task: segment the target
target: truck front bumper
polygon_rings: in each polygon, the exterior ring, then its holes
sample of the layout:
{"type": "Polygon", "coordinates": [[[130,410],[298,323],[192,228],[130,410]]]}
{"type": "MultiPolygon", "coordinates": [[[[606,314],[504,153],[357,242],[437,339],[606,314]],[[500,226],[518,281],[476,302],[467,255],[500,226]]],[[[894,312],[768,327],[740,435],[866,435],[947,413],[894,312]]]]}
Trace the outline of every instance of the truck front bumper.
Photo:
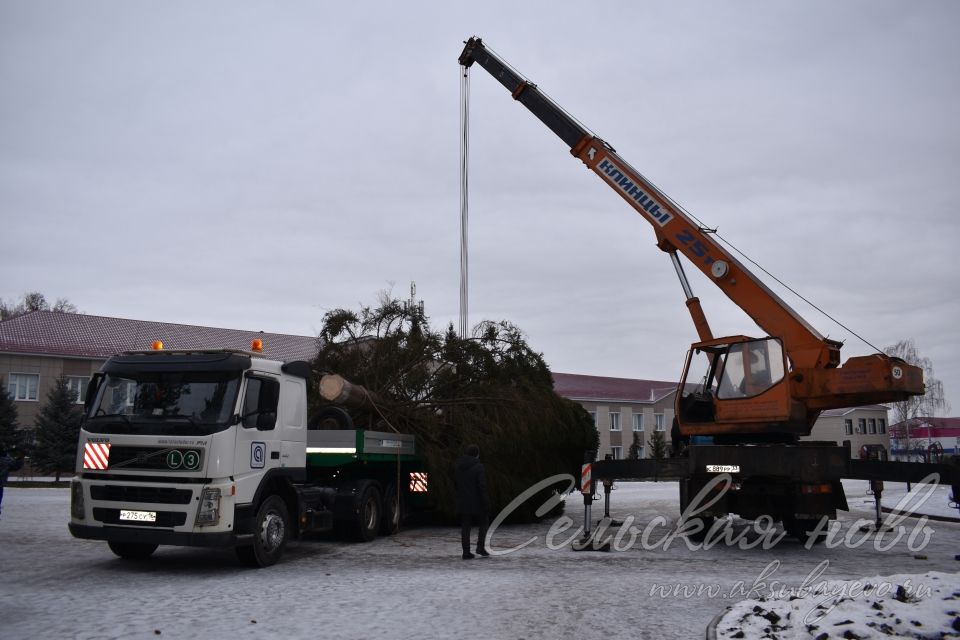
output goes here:
{"type": "Polygon", "coordinates": [[[194,532],[180,532],[165,530],[150,530],[119,527],[82,525],[71,522],[67,526],[75,538],[120,542],[184,546],[213,547],[221,547],[242,546],[253,542],[253,534],[243,534],[239,535],[231,531],[223,532],[198,533],[194,532]]]}

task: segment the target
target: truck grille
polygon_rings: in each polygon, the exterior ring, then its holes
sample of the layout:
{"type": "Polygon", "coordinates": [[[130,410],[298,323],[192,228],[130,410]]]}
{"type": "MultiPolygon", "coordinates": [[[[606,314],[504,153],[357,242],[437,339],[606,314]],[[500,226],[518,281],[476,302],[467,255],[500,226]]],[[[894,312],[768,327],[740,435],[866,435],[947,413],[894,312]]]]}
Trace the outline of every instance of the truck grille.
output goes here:
{"type": "Polygon", "coordinates": [[[119,525],[117,524],[132,525],[140,527],[149,527],[170,528],[183,525],[186,521],[186,513],[180,512],[168,512],[160,511],[156,512],[156,522],[136,522],[120,521],[120,510],[108,508],[93,508],[93,515],[94,519],[105,524],[119,525]]]}
{"type": "Polygon", "coordinates": [[[203,450],[199,449],[168,447],[146,447],[114,446],[110,449],[109,458],[109,470],[128,469],[143,469],[173,471],[197,471],[202,467],[203,459],[203,450]]]}
{"type": "Polygon", "coordinates": [[[193,493],[190,489],[179,489],[164,487],[132,486],[124,485],[91,485],[90,490],[92,499],[102,501],[127,502],[161,504],[190,504],[193,493]]]}

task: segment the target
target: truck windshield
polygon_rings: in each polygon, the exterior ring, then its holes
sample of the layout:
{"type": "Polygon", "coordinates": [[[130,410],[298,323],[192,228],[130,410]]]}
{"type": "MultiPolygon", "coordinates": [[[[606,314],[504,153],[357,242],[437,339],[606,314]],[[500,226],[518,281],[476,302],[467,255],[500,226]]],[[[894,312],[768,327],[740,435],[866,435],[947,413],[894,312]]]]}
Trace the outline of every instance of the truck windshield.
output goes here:
{"type": "Polygon", "coordinates": [[[168,373],[144,372],[121,376],[108,374],[101,385],[84,426],[85,430],[94,433],[130,433],[148,435],[204,435],[223,430],[231,425],[240,379],[239,372],[184,372],[168,373]]]}

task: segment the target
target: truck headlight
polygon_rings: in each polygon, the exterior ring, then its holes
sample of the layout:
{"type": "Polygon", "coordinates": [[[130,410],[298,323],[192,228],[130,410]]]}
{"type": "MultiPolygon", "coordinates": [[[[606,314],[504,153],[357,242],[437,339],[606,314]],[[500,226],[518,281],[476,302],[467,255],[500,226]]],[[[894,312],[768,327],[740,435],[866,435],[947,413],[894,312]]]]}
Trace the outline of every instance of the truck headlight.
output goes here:
{"type": "Polygon", "coordinates": [[[218,488],[204,488],[201,493],[199,509],[196,518],[196,526],[214,525],[219,522],[220,510],[221,490],[218,488]]]}
{"type": "Polygon", "coordinates": [[[80,520],[84,520],[84,501],[83,486],[78,479],[71,479],[71,515],[73,519],[80,520]]]}

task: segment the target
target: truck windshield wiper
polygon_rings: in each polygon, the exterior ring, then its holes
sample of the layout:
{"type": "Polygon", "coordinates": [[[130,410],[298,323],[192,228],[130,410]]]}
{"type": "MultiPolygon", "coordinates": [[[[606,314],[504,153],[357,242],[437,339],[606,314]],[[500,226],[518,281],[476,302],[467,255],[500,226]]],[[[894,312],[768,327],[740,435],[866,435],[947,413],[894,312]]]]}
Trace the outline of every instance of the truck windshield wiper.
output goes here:
{"type": "Polygon", "coordinates": [[[104,413],[102,414],[98,413],[92,417],[95,419],[110,419],[119,418],[128,425],[132,423],[129,418],[127,414],[118,413],[108,414],[104,413]]]}
{"type": "Polygon", "coordinates": [[[179,414],[168,416],[165,417],[172,420],[183,420],[189,422],[193,426],[199,426],[202,424],[195,416],[191,415],[179,414]]]}

